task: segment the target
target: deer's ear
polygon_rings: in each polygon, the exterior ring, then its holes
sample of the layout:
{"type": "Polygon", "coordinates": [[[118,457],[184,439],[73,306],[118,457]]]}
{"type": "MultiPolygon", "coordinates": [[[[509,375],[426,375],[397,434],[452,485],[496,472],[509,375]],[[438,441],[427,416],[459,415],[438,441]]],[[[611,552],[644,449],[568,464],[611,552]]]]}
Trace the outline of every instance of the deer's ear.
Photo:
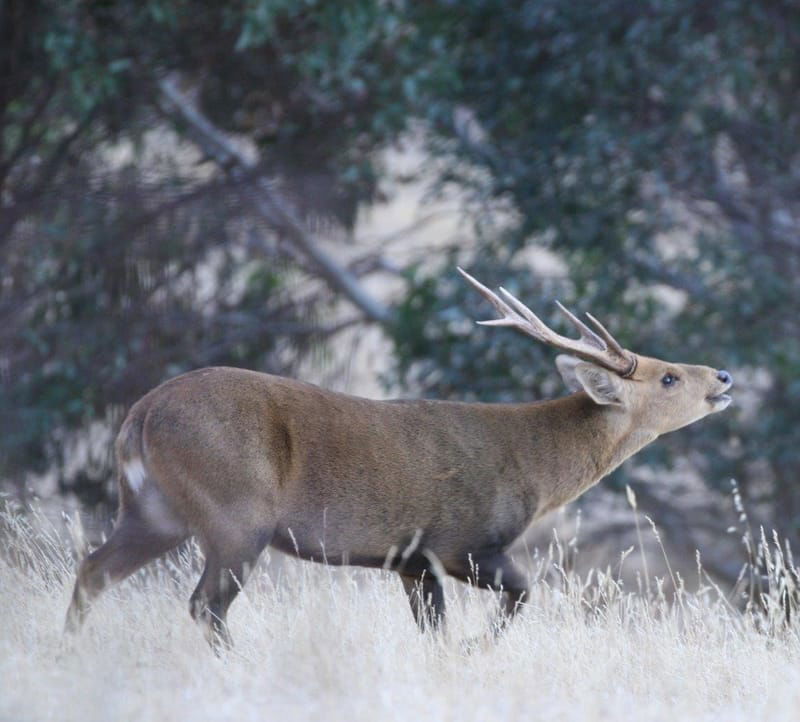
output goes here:
{"type": "Polygon", "coordinates": [[[556,365],[561,375],[563,380],[570,391],[575,392],[583,390],[583,386],[577,376],[575,370],[578,365],[582,363],[581,360],[573,356],[562,354],[555,357],[556,365]]]}
{"type": "Polygon", "coordinates": [[[583,389],[598,405],[624,405],[623,382],[616,374],[594,364],[586,362],[580,362],[575,365],[574,372],[583,389]]]}

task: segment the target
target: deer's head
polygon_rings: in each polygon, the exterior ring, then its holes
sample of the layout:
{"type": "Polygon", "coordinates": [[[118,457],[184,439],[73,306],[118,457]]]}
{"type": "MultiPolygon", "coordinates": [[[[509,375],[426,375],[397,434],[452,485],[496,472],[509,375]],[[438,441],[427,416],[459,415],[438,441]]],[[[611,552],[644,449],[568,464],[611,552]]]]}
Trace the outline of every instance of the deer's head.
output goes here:
{"type": "Polygon", "coordinates": [[[501,298],[459,268],[460,273],[499,311],[500,319],[478,322],[484,325],[511,327],[567,353],[556,358],[557,366],[568,387],[574,391],[585,391],[594,402],[628,417],[642,429],[658,435],[683,427],[708,415],[726,409],[732,399],[726,392],[732,387],[732,377],[728,372],[704,366],[673,363],[638,355],[622,347],[599,321],[590,314],[585,314],[596,330],[590,328],[557,302],[559,308],[580,333],[580,339],[572,339],[558,334],[545,325],[534,313],[505,289],[500,288],[501,298]]]}

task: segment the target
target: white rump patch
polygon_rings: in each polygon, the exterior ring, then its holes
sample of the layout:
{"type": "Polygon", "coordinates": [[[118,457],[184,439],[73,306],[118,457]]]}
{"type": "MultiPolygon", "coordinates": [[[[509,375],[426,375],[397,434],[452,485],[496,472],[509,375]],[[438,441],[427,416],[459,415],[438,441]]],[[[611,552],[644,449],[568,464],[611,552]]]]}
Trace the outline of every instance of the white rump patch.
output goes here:
{"type": "Polygon", "coordinates": [[[162,534],[178,536],[187,534],[186,525],[175,513],[153,479],[149,477],[140,458],[134,458],[122,466],[129,486],[136,496],[136,504],[145,520],[162,534]]]}
{"type": "Polygon", "coordinates": [[[137,458],[130,461],[124,465],[124,470],[126,478],[131,489],[134,493],[138,493],[143,487],[146,476],[146,472],[141,459],[137,458]]]}

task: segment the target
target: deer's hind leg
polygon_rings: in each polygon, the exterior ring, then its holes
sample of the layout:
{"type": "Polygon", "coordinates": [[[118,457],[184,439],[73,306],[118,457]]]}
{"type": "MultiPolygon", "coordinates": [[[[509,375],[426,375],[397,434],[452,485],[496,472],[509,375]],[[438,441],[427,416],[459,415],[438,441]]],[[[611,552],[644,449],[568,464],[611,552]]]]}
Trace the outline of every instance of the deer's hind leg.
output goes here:
{"type": "Polygon", "coordinates": [[[269,528],[256,531],[250,534],[242,535],[237,543],[220,544],[209,541],[203,544],[206,557],[204,569],[197,586],[190,599],[190,615],[200,625],[209,644],[217,654],[221,648],[231,648],[232,641],[226,622],[226,618],[229,607],[245,584],[262,551],[272,538],[273,530],[269,528]]]}
{"type": "Polygon", "coordinates": [[[85,559],[79,567],[71,602],[66,617],[65,632],[70,633],[78,631],[84,622],[92,601],[110,585],[123,580],[144,565],[181,543],[188,535],[182,523],[175,519],[156,496],[135,499],[120,509],[118,521],[108,540],[85,559]]]}

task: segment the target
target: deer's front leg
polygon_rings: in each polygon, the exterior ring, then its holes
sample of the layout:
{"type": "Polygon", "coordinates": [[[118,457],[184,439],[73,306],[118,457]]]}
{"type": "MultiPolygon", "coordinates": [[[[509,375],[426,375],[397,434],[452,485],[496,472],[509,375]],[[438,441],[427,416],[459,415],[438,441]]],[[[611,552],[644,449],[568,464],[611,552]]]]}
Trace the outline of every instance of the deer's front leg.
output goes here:
{"type": "Polygon", "coordinates": [[[529,582],[526,576],[519,568],[509,555],[504,552],[499,552],[491,554],[478,555],[473,558],[469,571],[463,575],[462,580],[475,584],[478,588],[489,589],[500,593],[500,615],[495,624],[495,630],[499,633],[503,631],[507,625],[520,609],[523,600],[529,589],[529,582]]]}
{"type": "Polygon", "coordinates": [[[401,576],[402,582],[410,603],[411,609],[420,631],[428,629],[435,631],[440,628],[443,621],[445,610],[444,592],[442,582],[431,573],[426,571],[421,576],[401,576]]]}

